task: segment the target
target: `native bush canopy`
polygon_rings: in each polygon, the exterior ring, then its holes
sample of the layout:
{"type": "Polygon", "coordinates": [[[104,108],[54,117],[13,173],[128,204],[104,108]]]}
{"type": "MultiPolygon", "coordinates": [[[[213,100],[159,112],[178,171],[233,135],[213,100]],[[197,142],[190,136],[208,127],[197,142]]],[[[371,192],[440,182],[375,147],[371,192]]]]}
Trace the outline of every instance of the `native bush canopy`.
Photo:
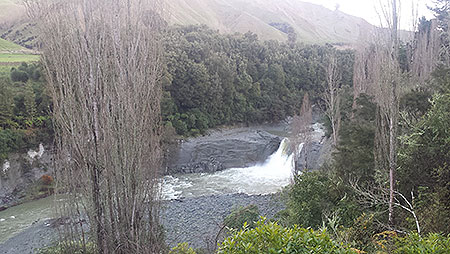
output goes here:
{"type": "MultiPolygon", "coordinates": [[[[327,60],[326,54],[334,49],[329,45],[320,46],[314,45],[290,44],[273,41],[262,42],[252,33],[229,35],[223,35],[204,26],[174,27],[167,36],[166,47],[167,67],[163,82],[165,92],[162,104],[162,112],[164,120],[175,128],[178,134],[182,135],[203,133],[207,128],[238,123],[247,124],[268,121],[279,121],[291,116],[299,110],[304,93],[308,91],[313,101],[317,102],[319,96],[322,91],[321,85],[325,80],[324,67],[327,60]]],[[[351,85],[352,51],[338,51],[339,64],[343,70],[343,83],[351,85]]]]}

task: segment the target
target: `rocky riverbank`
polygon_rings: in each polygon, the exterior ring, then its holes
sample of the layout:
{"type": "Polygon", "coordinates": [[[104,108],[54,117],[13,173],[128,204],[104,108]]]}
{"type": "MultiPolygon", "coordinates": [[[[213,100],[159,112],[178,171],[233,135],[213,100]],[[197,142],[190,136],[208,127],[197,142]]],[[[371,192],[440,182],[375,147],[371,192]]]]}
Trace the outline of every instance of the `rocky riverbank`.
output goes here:
{"type": "Polygon", "coordinates": [[[170,247],[182,242],[188,242],[194,248],[211,249],[216,244],[215,240],[222,226],[224,218],[230,214],[234,209],[251,205],[256,205],[259,209],[261,216],[271,218],[285,207],[278,194],[270,195],[259,195],[251,196],[243,194],[233,194],[231,195],[219,195],[170,201],[164,204],[164,209],[161,215],[161,221],[166,231],[166,242],[170,247]]]}
{"type": "MultiPolygon", "coordinates": [[[[161,213],[161,222],[165,230],[166,242],[169,246],[173,246],[181,242],[188,242],[193,248],[211,249],[215,243],[215,239],[222,225],[223,219],[230,214],[233,209],[243,206],[254,205],[258,206],[261,215],[271,218],[278,212],[284,208],[284,204],[280,200],[279,195],[261,195],[251,196],[243,194],[234,194],[232,195],[221,195],[166,201],[163,203],[161,213]]],[[[0,254],[15,254],[19,253],[23,254],[36,253],[37,249],[42,248],[51,244],[57,239],[57,229],[58,225],[55,220],[50,220],[36,223],[24,231],[9,239],[4,243],[0,245],[0,254]]]]}

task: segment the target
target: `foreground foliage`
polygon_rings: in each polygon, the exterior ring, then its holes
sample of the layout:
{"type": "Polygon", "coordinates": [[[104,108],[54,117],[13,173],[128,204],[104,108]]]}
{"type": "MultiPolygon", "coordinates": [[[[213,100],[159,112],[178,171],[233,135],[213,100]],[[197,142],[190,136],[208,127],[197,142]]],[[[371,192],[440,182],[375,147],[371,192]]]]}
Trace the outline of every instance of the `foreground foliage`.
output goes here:
{"type": "Polygon", "coordinates": [[[430,234],[425,237],[421,237],[415,233],[402,238],[396,238],[394,243],[395,248],[393,253],[399,254],[404,253],[416,254],[421,253],[432,253],[441,254],[448,253],[450,249],[450,236],[445,236],[438,234],[430,234]]]}
{"type": "Polygon", "coordinates": [[[309,229],[300,228],[296,224],[291,228],[282,227],[275,222],[266,222],[265,218],[256,223],[256,227],[252,229],[245,227],[228,238],[220,245],[218,253],[240,254],[257,253],[347,253],[355,253],[355,252],[333,241],[325,231],[320,232],[309,229]]]}

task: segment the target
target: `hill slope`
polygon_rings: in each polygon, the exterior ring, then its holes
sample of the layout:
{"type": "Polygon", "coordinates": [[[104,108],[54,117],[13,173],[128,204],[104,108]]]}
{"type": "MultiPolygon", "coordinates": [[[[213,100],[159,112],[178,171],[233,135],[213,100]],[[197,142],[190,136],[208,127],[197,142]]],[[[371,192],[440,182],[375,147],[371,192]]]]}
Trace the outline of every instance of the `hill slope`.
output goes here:
{"type": "Polygon", "coordinates": [[[14,43],[0,38],[0,52],[13,52],[26,50],[24,48],[14,43]]]}
{"type": "Polygon", "coordinates": [[[364,20],[338,11],[332,11],[319,5],[298,1],[300,0],[256,0],[172,0],[167,2],[169,13],[169,19],[171,24],[189,25],[196,24],[205,24],[213,28],[225,33],[241,32],[242,33],[249,31],[256,33],[262,39],[287,40],[287,33],[281,29],[277,29],[277,24],[283,27],[291,27],[296,31],[299,41],[310,43],[353,43],[358,39],[360,32],[369,30],[374,27],[364,20]]]}
{"type": "Polygon", "coordinates": [[[6,22],[11,22],[15,21],[24,15],[25,11],[24,7],[21,5],[19,0],[0,0],[0,24],[6,22]]]}
{"type": "MultiPolygon", "coordinates": [[[[370,30],[374,27],[364,20],[338,11],[332,11],[319,5],[303,2],[299,0],[171,0],[166,2],[168,12],[167,19],[171,25],[193,25],[204,24],[225,33],[233,33],[237,32],[245,33],[249,31],[256,33],[262,40],[274,40],[283,41],[287,40],[289,31],[295,31],[297,35],[297,41],[308,43],[335,43],[352,44],[357,41],[361,32],[370,30]]],[[[1,37],[31,49],[35,46],[35,33],[33,23],[20,23],[13,26],[7,26],[0,30],[1,37]]],[[[2,19],[2,13],[12,13],[12,16],[20,17],[20,7],[15,0],[0,0],[0,23],[2,19]]]]}
{"type": "Polygon", "coordinates": [[[38,61],[39,59],[39,55],[37,55],[32,51],[16,44],[14,43],[0,38],[0,65],[11,64],[16,64],[22,62],[27,62],[38,61]]]}

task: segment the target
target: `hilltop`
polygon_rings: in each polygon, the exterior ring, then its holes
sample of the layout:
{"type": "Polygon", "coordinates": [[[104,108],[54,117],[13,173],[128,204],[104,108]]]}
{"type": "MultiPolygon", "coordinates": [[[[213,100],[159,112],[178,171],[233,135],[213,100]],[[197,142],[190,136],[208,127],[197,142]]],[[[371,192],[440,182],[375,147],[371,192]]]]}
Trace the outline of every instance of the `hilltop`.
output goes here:
{"type": "Polygon", "coordinates": [[[287,40],[289,31],[293,29],[297,35],[297,41],[308,43],[337,43],[350,44],[356,42],[361,32],[370,30],[374,27],[363,19],[352,16],[339,11],[333,11],[319,5],[304,2],[296,0],[176,0],[167,1],[169,13],[168,18],[171,24],[186,25],[205,24],[224,33],[245,32],[251,31],[257,34],[261,39],[266,40],[272,39],[282,41],[287,40]]]}
{"type": "MultiPolygon", "coordinates": [[[[167,8],[167,19],[171,25],[206,25],[223,33],[233,33],[237,32],[244,33],[250,31],[256,34],[263,40],[270,40],[287,41],[289,33],[295,32],[298,42],[311,43],[354,44],[362,32],[370,30],[374,27],[363,19],[349,15],[339,11],[333,11],[319,5],[304,2],[296,0],[171,0],[166,2],[167,8]]],[[[35,40],[34,24],[20,22],[12,26],[4,26],[0,31],[1,37],[31,49],[35,45],[35,40]]],[[[4,23],[5,17],[2,13],[14,13],[8,17],[16,16],[16,20],[23,16],[23,7],[19,6],[14,0],[0,0],[1,10],[0,15],[0,23],[4,23]]]]}

